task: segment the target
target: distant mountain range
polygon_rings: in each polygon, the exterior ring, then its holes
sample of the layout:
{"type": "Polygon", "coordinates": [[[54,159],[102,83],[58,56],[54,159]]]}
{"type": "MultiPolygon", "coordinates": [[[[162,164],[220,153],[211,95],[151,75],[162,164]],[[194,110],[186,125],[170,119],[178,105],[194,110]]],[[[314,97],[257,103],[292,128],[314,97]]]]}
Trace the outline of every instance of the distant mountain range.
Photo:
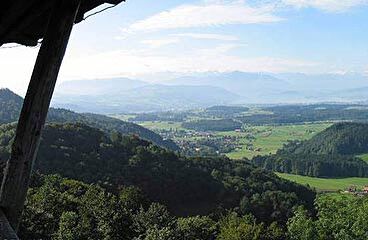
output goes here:
{"type": "MultiPolygon", "coordinates": [[[[171,140],[165,140],[159,135],[143,127],[133,123],[123,121],[103,115],[88,113],[78,113],[64,109],[50,108],[47,119],[47,122],[58,123],[83,123],[96,128],[100,129],[109,134],[113,132],[119,132],[125,135],[136,135],[157,145],[173,150],[178,150],[178,146],[171,140]]],[[[0,89],[0,124],[12,123],[18,120],[22,105],[24,99],[8,89],[0,89]]]]}
{"type": "Polygon", "coordinates": [[[75,81],[62,83],[57,89],[53,101],[53,106],[71,109],[80,112],[111,113],[134,112],[160,111],[169,110],[181,110],[202,107],[206,107],[219,104],[229,104],[242,98],[236,94],[216,86],[208,86],[202,85],[198,86],[182,85],[175,85],[175,86],[160,84],[147,84],[137,87],[142,81],[122,79],[118,78],[113,80],[75,81]],[[104,86],[109,85],[110,87],[104,86]]]}
{"type": "Polygon", "coordinates": [[[64,82],[57,87],[53,101],[53,106],[66,108],[81,112],[110,113],[159,111],[174,110],[182,110],[201,107],[205,108],[214,105],[260,104],[279,103],[305,103],[328,102],[363,102],[368,100],[368,77],[362,74],[355,73],[310,75],[298,73],[269,74],[265,73],[230,72],[224,73],[209,72],[205,73],[198,73],[180,76],[169,80],[162,76],[162,82],[153,77],[151,83],[134,79],[123,78],[92,80],[83,80],[64,82]]]}
{"type": "Polygon", "coordinates": [[[189,85],[198,86],[203,85],[220,87],[243,97],[247,98],[251,98],[266,94],[272,93],[276,93],[286,88],[289,88],[289,84],[285,81],[267,74],[257,73],[230,72],[228,73],[211,73],[201,74],[197,76],[185,76],[168,81],[164,83],[171,85],[189,85]]]}
{"type": "Polygon", "coordinates": [[[70,81],[64,82],[57,87],[57,94],[76,95],[96,95],[113,94],[117,94],[136,88],[142,87],[147,85],[147,83],[143,81],[133,79],[125,78],[112,78],[114,79],[92,80],[80,80],[70,81]]]}

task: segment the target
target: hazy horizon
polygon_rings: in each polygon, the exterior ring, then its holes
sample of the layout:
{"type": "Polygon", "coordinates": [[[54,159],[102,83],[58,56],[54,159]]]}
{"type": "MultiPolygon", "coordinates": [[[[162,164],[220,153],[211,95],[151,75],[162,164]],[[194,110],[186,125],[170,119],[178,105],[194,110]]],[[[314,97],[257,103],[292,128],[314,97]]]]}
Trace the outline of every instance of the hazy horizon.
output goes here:
{"type": "MultiPolygon", "coordinates": [[[[368,48],[366,44],[368,36],[363,24],[368,21],[368,17],[365,13],[368,8],[368,2],[359,0],[340,1],[334,0],[311,1],[291,0],[266,1],[260,0],[181,0],[148,2],[143,0],[127,1],[127,2],[78,24],[74,29],[59,78],[59,83],[69,80],[123,77],[142,79],[156,83],[158,79],[149,79],[152,75],[162,78],[169,73],[174,76],[183,76],[195,73],[240,71],[245,72],[324,74],[330,73],[339,74],[352,72],[366,75],[368,70],[368,48]]],[[[0,48],[0,64],[3,68],[0,83],[0,87],[7,87],[23,95],[27,86],[38,49],[33,47],[0,48]]]]}

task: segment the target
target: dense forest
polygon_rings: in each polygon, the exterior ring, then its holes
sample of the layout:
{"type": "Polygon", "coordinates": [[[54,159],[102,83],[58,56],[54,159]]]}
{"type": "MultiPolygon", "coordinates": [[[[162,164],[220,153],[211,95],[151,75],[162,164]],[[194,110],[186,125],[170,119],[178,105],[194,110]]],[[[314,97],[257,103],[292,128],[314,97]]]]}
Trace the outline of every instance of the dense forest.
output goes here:
{"type": "Polygon", "coordinates": [[[247,240],[251,239],[262,240],[308,240],[312,239],[321,240],[333,240],[346,239],[363,240],[367,239],[368,225],[368,198],[362,198],[349,196],[320,195],[315,202],[317,217],[312,214],[302,206],[295,207],[292,215],[284,226],[275,222],[267,224],[258,221],[253,215],[244,213],[238,209],[234,209],[227,211],[220,210],[213,214],[206,216],[191,216],[179,217],[172,214],[163,204],[151,202],[141,190],[135,187],[122,187],[117,193],[111,193],[96,185],[90,185],[77,181],[63,178],[57,175],[51,175],[47,176],[34,174],[19,232],[21,239],[50,239],[67,240],[90,239],[113,239],[176,240],[247,240]]]}
{"type": "Polygon", "coordinates": [[[226,117],[242,113],[249,111],[249,109],[248,107],[238,106],[213,106],[205,109],[205,113],[212,116],[217,117],[221,117],[226,118],[226,117]]]}
{"type": "Polygon", "coordinates": [[[338,123],[333,125],[327,129],[318,134],[311,139],[303,142],[299,144],[290,144],[284,147],[282,151],[286,153],[307,154],[325,154],[354,155],[368,153],[368,124],[362,123],[351,123],[338,123]]]}
{"type": "Polygon", "coordinates": [[[88,113],[79,114],[68,110],[62,109],[55,109],[51,108],[48,114],[48,122],[57,123],[83,123],[93,127],[98,128],[110,134],[116,131],[124,135],[136,135],[142,138],[152,142],[159,146],[169,149],[174,151],[179,149],[177,145],[173,141],[169,140],[165,140],[159,135],[148,129],[136,124],[128,122],[123,121],[103,115],[88,113]]]}
{"type": "Polygon", "coordinates": [[[7,123],[9,123],[17,120],[19,116],[20,110],[22,106],[23,100],[21,97],[13,93],[13,92],[8,89],[0,89],[0,124],[7,123]]]}
{"type": "Polygon", "coordinates": [[[235,121],[232,119],[224,119],[206,120],[204,119],[202,120],[183,122],[182,125],[184,128],[191,129],[198,131],[231,131],[242,128],[242,123],[237,121],[235,121]]]}
{"type": "Polygon", "coordinates": [[[313,105],[286,105],[270,107],[264,107],[261,109],[273,114],[257,114],[237,117],[238,120],[244,123],[254,125],[270,125],[293,124],[301,124],[307,122],[329,121],[333,121],[337,120],[342,121],[367,121],[368,117],[368,110],[365,106],[341,104],[317,104],[313,105]]]}
{"type": "Polygon", "coordinates": [[[266,224],[259,222],[252,214],[244,214],[237,210],[219,211],[215,214],[204,216],[193,216],[179,217],[172,214],[164,205],[150,201],[142,191],[135,187],[123,187],[116,193],[111,193],[96,185],[90,185],[77,181],[63,178],[57,175],[34,175],[20,228],[20,238],[25,239],[52,239],[67,240],[90,239],[101,239],[112,240],[117,239],[174,240],[209,240],[213,239],[224,240],[242,239],[283,240],[287,234],[286,226],[281,226],[277,223],[266,224]]]}
{"type": "Polygon", "coordinates": [[[255,156],[252,160],[256,165],[272,171],[315,177],[368,177],[368,164],[359,158],[339,155],[327,155],[305,154],[295,154],[291,153],[289,154],[275,154],[267,156],[255,156]]]}
{"type": "MultiPolygon", "coordinates": [[[[97,129],[81,124],[53,124],[47,126],[44,130],[37,159],[35,165],[35,170],[42,174],[55,174],[89,183],[97,183],[112,193],[116,193],[122,188],[131,186],[138,187],[152,201],[166,205],[174,215],[183,216],[214,213],[221,209],[236,209],[243,214],[252,214],[260,222],[267,224],[275,222],[282,226],[292,214],[293,207],[303,205],[308,209],[312,209],[315,193],[307,188],[279,178],[274,174],[265,170],[255,168],[244,161],[232,161],[226,158],[185,158],[133,136],[123,136],[118,133],[113,133],[109,136],[97,129]]],[[[9,155],[10,144],[14,130],[14,123],[1,126],[0,143],[1,159],[7,159],[9,155]]]]}
{"type": "Polygon", "coordinates": [[[353,197],[349,195],[329,196],[331,195],[321,195],[316,202],[316,209],[318,212],[318,219],[311,216],[302,208],[297,209],[295,212],[295,216],[288,221],[288,239],[293,240],[307,240],[311,239],[326,240],[338,240],[342,239],[363,240],[367,240],[368,226],[368,216],[367,212],[368,208],[368,197],[353,197]]]}
{"type": "MultiPolygon", "coordinates": [[[[160,146],[173,150],[178,150],[178,146],[171,140],[165,140],[159,135],[145,128],[133,123],[123,121],[103,115],[86,113],[82,113],[82,114],[63,109],[50,108],[47,121],[49,122],[62,123],[76,123],[81,122],[97,128],[99,128],[109,133],[116,131],[126,135],[130,135],[134,134],[144,139],[151,141],[160,146]]],[[[0,89],[0,123],[11,123],[17,121],[22,107],[23,99],[8,89],[0,89]]]]}
{"type": "Polygon", "coordinates": [[[368,177],[368,164],[364,161],[355,156],[359,154],[368,152],[368,124],[362,123],[337,123],[306,141],[293,141],[289,142],[275,154],[267,156],[257,156],[252,160],[256,165],[269,170],[288,173],[318,177],[368,177]]]}

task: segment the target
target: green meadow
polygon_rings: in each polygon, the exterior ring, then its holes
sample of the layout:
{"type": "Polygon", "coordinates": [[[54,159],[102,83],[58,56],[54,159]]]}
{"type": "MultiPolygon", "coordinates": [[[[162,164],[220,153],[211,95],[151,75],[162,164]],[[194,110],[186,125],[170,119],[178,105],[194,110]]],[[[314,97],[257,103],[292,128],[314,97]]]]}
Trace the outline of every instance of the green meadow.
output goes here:
{"type": "Polygon", "coordinates": [[[368,185],[368,178],[359,178],[355,177],[349,178],[339,178],[335,179],[329,178],[319,178],[304,176],[290,174],[280,173],[276,173],[279,177],[298,183],[304,185],[308,185],[314,188],[318,191],[333,191],[344,190],[353,185],[358,186],[356,187],[361,188],[368,185]]]}
{"type": "Polygon", "coordinates": [[[138,124],[140,125],[154,131],[157,130],[181,130],[183,129],[181,125],[181,123],[176,122],[158,121],[145,121],[138,124]]]}
{"type": "Polygon", "coordinates": [[[240,147],[231,152],[226,155],[231,159],[251,158],[258,155],[265,155],[274,153],[290,140],[305,140],[309,139],[318,133],[329,127],[332,124],[326,123],[319,123],[315,124],[292,125],[280,126],[263,126],[249,127],[247,133],[225,132],[221,132],[217,135],[224,135],[237,136],[240,138],[239,141],[240,147]],[[245,137],[250,134],[254,139],[254,142],[245,137]],[[251,143],[251,148],[249,147],[251,143]]]}
{"type": "MultiPolygon", "coordinates": [[[[253,126],[246,128],[246,132],[225,131],[215,132],[211,133],[218,137],[225,136],[231,136],[237,138],[236,142],[238,146],[236,149],[226,154],[229,158],[234,159],[251,158],[258,155],[265,155],[274,153],[290,140],[304,140],[309,139],[318,133],[329,127],[331,123],[306,123],[306,124],[275,126],[253,126]]],[[[138,124],[142,126],[154,131],[167,130],[186,130],[182,127],[180,122],[154,121],[145,121],[138,124]]],[[[195,136],[189,136],[188,140],[196,140],[195,136]]]]}

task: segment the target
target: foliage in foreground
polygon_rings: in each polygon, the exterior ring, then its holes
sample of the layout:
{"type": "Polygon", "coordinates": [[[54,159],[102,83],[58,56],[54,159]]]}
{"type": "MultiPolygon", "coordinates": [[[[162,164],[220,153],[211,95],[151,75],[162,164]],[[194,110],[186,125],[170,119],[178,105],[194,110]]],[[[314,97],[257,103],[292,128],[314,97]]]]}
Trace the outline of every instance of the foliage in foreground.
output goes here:
{"type": "Polygon", "coordinates": [[[169,240],[278,240],[308,240],[312,239],[319,240],[365,240],[368,236],[368,198],[359,198],[349,195],[321,195],[316,201],[317,217],[311,217],[309,212],[302,207],[295,208],[294,215],[287,221],[287,226],[283,226],[275,222],[268,224],[258,221],[252,214],[244,214],[235,209],[228,211],[222,211],[206,216],[196,216],[176,217],[162,204],[150,202],[141,190],[135,187],[125,187],[115,194],[110,193],[99,186],[86,184],[78,181],[66,179],[56,175],[41,176],[34,175],[20,229],[20,238],[25,239],[53,239],[57,240],[100,239],[169,240]]]}
{"type": "MultiPolygon", "coordinates": [[[[180,216],[203,214],[208,214],[220,208],[227,209],[238,207],[245,214],[251,213],[260,221],[269,223],[276,221],[283,225],[291,215],[293,206],[305,205],[308,210],[313,207],[315,193],[306,187],[281,179],[271,172],[256,168],[244,161],[232,161],[226,158],[204,158],[200,157],[192,159],[186,158],[135,137],[123,136],[117,133],[107,136],[100,130],[81,124],[47,125],[43,134],[35,168],[43,174],[59,174],[64,177],[78,180],[88,183],[100,184],[112,192],[116,192],[124,186],[135,186],[140,188],[152,201],[164,204],[173,213],[180,216]]],[[[15,129],[11,126],[3,126],[0,130],[0,159],[7,159],[12,135],[15,129]]]]}
{"type": "Polygon", "coordinates": [[[347,239],[356,240],[364,240],[368,239],[368,197],[336,196],[325,195],[319,198],[316,202],[316,207],[318,211],[317,219],[312,219],[302,207],[297,209],[295,213],[295,216],[288,221],[288,237],[292,240],[307,240],[311,239],[322,240],[343,240],[347,239]]]}
{"type": "Polygon", "coordinates": [[[214,239],[229,240],[255,239],[274,240],[283,239],[284,233],[283,229],[275,222],[268,226],[262,223],[257,223],[256,219],[250,215],[241,216],[234,212],[225,212],[221,215],[180,217],[173,216],[164,205],[149,202],[145,196],[137,187],[126,187],[116,194],[111,194],[99,186],[85,184],[79,181],[64,179],[57,175],[34,176],[32,187],[29,191],[28,198],[20,229],[20,238],[25,239],[59,239],[67,240],[90,239],[103,239],[170,240],[209,240],[214,239]]]}

